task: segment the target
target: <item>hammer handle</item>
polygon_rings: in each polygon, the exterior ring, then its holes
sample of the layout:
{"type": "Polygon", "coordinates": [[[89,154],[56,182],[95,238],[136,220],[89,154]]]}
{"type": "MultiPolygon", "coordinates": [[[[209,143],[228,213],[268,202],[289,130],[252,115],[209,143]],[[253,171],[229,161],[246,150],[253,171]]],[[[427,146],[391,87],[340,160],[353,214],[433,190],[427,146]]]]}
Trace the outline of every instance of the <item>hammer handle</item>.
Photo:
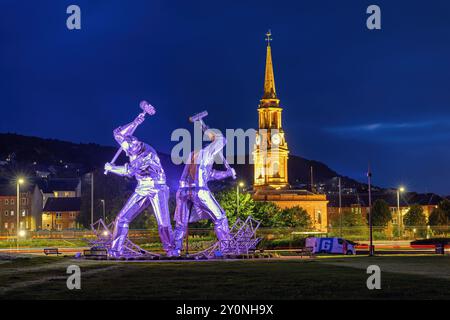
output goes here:
{"type": "MultiPolygon", "coordinates": [[[[121,146],[116,152],[110,163],[113,164],[114,164],[117,159],[120,155],[123,150],[123,149],[121,146]]],[[[137,116],[145,116],[146,114],[146,112],[144,111],[137,116]]],[[[133,134],[137,128],[137,125],[131,132],[131,134],[133,134]]],[[[108,173],[108,171],[105,170],[104,173],[106,176],[108,173]]]]}
{"type": "MultiPolygon", "coordinates": [[[[232,169],[228,162],[226,158],[223,154],[222,151],[219,154],[220,158],[221,156],[221,161],[222,159],[224,166],[228,169],[226,170],[230,170],[232,169]]],[[[208,128],[207,127],[203,120],[201,119],[197,121],[201,121],[200,122],[204,128],[208,128]]],[[[236,179],[235,175],[233,178],[234,179],[236,179]]]]}

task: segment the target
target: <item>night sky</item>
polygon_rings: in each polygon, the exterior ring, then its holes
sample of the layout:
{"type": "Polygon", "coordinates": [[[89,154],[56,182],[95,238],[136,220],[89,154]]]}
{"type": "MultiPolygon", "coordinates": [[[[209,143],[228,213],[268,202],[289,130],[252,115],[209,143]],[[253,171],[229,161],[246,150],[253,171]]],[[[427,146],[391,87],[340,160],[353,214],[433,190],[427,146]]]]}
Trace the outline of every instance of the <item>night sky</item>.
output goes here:
{"type": "Polygon", "coordinates": [[[80,142],[93,142],[113,146],[111,130],[137,116],[139,100],[146,99],[157,107],[157,115],[138,129],[137,135],[161,151],[168,152],[175,143],[170,141],[170,134],[175,128],[188,127],[187,116],[205,109],[209,111],[208,123],[217,129],[257,127],[257,105],[262,95],[265,57],[265,34],[270,27],[273,35],[272,45],[277,92],[284,110],[283,124],[291,153],[324,162],[340,173],[364,181],[367,163],[371,162],[374,183],[386,187],[405,185],[408,190],[427,191],[450,194],[450,1],[299,1],[196,1],[111,0],[79,1],[44,0],[34,1],[0,0],[0,131],[80,142]],[[380,5],[382,12],[382,30],[370,31],[366,28],[366,7],[371,4],[380,5]],[[81,7],[82,30],[70,31],[66,28],[66,7],[74,3],[81,7]]]}

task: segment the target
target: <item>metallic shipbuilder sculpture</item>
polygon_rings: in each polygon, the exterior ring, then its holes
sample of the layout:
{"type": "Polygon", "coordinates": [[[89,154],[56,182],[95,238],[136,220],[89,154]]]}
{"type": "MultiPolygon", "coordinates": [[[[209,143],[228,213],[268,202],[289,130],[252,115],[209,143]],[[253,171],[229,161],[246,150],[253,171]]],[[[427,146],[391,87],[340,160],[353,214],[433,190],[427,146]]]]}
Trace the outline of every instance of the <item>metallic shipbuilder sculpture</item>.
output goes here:
{"type": "Polygon", "coordinates": [[[230,177],[236,178],[236,174],[223,157],[222,150],[227,142],[225,138],[221,133],[209,129],[202,120],[208,113],[205,111],[190,118],[191,122],[199,121],[203,131],[210,139],[211,143],[200,150],[195,150],[191,152],[184,168],[179,184],[179,188],[176,197],[176,209],[174,217],[176,222],[175,235],[175,250],[178,255],[181,252],[184,239],[189,222],[194,222],[204,219],[212,219],[216,235],[219,241],[226,241],[230,239],[230,234],[228,222],[225,212],[208,188],[208,181],[224,179],[230,177]],[[216,156],[221,156],[227,170],[221,171],[213,169],[214,160],[216,156]]]}
{"type": "Polygon", "coordinates": [[[128,238],[129,224],[144,210],[151,204],[158,224],[158,229],[162,245],[167,257],[181,257],[183,242],[186,236],[189,223],[204,219],[212,219],[218,240],[202,250],[186,256],[186,258],[203,259],[215,258],[218,254],[225,257],[230,255],[247,254],[254,251],[260,239],[255,236],[260,223],[249,216],[245,220],[237,219],[233,226],[229,227],[226,213],[214,197],[208,186],[208,181],[219,180],[231,177],[235,180],[236,174],[221,153],[227,141],[222,134],[215,130],[208,129],[202,119],[207,115],[206,110],[190,118],[190,121],[200,125],[204,134],[212,141],[207,146],[191,152],[184,168],[176,195],[177,204],[174,216],[176,224],[175,234],[173,234],[168,207],[169,189],[166,184],[166,177],[159,158],[156,152],[153,148],[137,139],[133,134],[137,127],[144,122],[146,115],[154,116],[156,109],[144,100],[139,105],[143,111],[132,122],[114,130],[114,138],[119,143],[120,147],[111,161],[104,165],[105,175],[110,172],[121,176],[134,177],[138,183],[135,190],[114,221],[108,225],[101,219],[91,225],[95,238],[91,242],[92,247],[87,256],[99,257],[99,255],[115,259],[160,259],[164,256],[141,249],[128,238]],[[224,163],[226,170],[222,171],[213,169],[215,157],[219,157],[224,163]],[[122,165],[116,165],[115,162],[123,150],[130,161],[122,165]]]}
{"type": "Polygon", "coordinates": [[[116,157],[110,162],[105,164],[105,173],[110,172],[121,176],[134,177],[138,183],[136,189],[118,215],[115,221],[111,245],[109,254],[114,257],[123,255],[125,241],[127,240],[129,225],[138,215],[151,204],[158,224],[159,235],[164,249],[169,257],[173,252],[173,238],[172,229],[168,207],[169,188],[166,184],[166,177],[158,156],[155,150],[150,146],[138,140],[133,134],[137,127],[144,122],[146,114],[153,116],[156,112],[155,108],[143,100],[140,105],[143,110],[132,122],[114,130],[114,138],[129,158],[129,162],[120,166],[114,164],[116,157]]]}

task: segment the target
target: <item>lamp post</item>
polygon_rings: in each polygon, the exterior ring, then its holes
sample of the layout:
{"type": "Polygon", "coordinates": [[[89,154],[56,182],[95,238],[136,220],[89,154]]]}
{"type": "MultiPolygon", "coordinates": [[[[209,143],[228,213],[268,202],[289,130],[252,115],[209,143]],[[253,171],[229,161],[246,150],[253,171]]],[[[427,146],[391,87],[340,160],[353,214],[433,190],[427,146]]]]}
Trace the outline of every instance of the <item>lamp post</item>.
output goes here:
{"type": "Polygon", "coordinates": [[[372,173],[369,164],[367,176],[368,178],[368,186],[369,214],[369,235],[370,239],[369,252],[369,256],[374,256],[373,236],[372,214],[372,208],[371,189],[371,181],[372,173]]]}
{"type": "Polygon", "coordinates": [[[21,232],[20,231],[20,184],[22,184],[24,183],[24,179],[22,178],[18,178],[16,182],[16,245],[17,251],[19,248],[19,237],[21,232]]]}
{"type": "Polygon", "coordinates": [[[342,237],[342,201],[341,194],[342,196],[341,185],[341,177],[338,177],[339,196],[339,208],[340,226],[340,237],[342,237]]]}
{"type": "Polygon", "coordinates": [[[93,225],[94,221],[94,170],[91,174],[91,226],[93,225]]]}
{"type": "Polygon", "coordinates": [[[102,204],[103,214],[103,220],[106,224],[105,208],[105,201],[106,200],[102,199],[100,200],[102,204]]]}
{"type": "Polygon", "coordinates": [[[404,187],[399,187],[397,190],[397,210],[398,220],[397,224],[398,228],[398,233],[400,239],[401,237],[401,231],[402,219],[400,211],[400,193],[405,191],[404,187]]]}
{"type": "Polygon", "coordinates": [[[242,181],[240,182],[236,185],[236,216],[240,215],[239,214],[239,188],[243,188],[244,187],[244,183],[242,181]]]}

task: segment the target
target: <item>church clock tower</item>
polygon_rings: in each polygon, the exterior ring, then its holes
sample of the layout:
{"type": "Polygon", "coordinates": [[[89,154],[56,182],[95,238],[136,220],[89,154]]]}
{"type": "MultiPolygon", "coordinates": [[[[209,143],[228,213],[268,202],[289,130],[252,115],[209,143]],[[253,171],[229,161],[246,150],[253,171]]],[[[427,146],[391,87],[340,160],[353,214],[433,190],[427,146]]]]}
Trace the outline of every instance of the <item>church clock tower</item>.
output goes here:
{"type": "Polygon", "coordinates": [[[288,187],[288,169],[287,165],[289,151],[282,126],[282,108],[276,94],[270,41],[271,43],[271,31],[266,34],[267,47],[264,88],[264,93],[258,108],[259,130],[256,136],[256,141],[253,154],[254,160],[254,186],[255,190],[262,189],[283,189],[288,187]]]}

